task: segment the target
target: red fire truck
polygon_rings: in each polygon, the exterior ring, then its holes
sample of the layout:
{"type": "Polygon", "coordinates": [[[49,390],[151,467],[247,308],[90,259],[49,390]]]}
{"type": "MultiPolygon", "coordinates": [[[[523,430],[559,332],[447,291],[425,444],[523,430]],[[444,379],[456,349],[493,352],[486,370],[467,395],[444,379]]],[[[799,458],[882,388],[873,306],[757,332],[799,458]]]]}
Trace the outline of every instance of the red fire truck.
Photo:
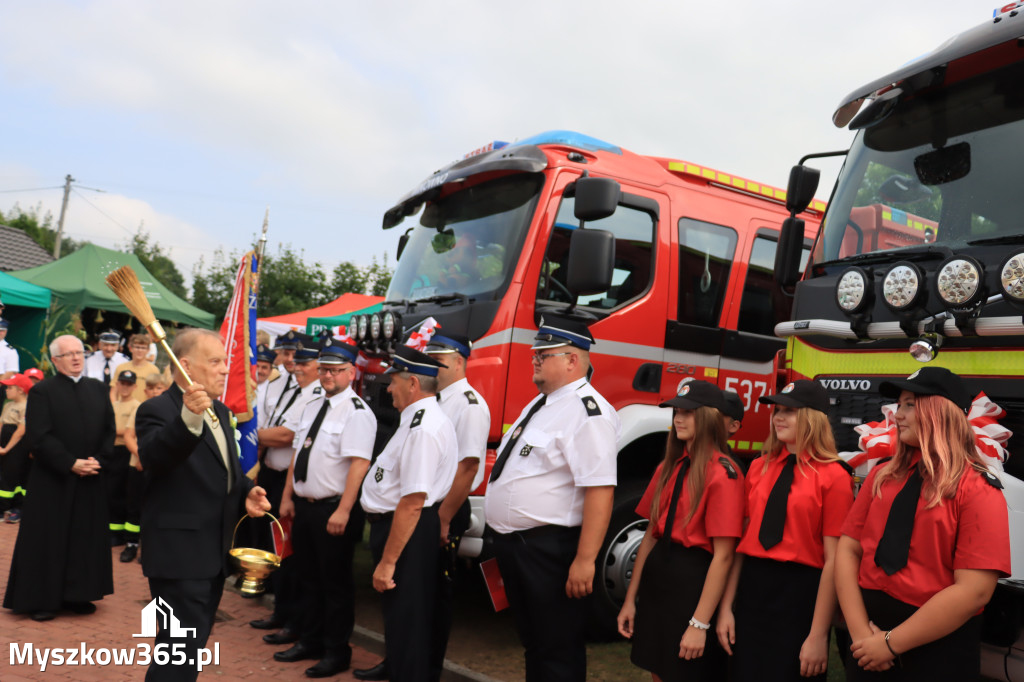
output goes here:
{"type": "MultiPolygon", "coordinates": [[[[1014,432],[1001,476],[1010,516],[1013,577],[1001,582],[986,612],[984,674],[992,678],[1024,680],[1024,639],[1020,622],[1024,606],[1024,337],[1024,195],[1016,188],[1019,152],[1024,142],[1024,13],[1016,2],[997,10],[990,20],[943,43],[938,49],[858,89],[841,102],[833,117],[834,124],[856,131],[804,276],[796,285],[793,320],[777,325],[777,333],[786,339],[787,381],[796,378],[818,379],[829,392],[833,404],[832,423],[840,450],[855,451],[858,438],[852,426],[881,419],[878,383],[888,378],[905,376],[927,364],[951,369],[964,377],[973,395],[982,390],[1007,412],[1000,424],[1014,432]]],[[[800,244],[791,243],[784,227],[775,276],[784,284],[796,282],[800,244]]],[[[791,175],[791,188],[802,187],[812,194],[817,172],[799,165],[791,175]]],[[[803,231],[796,229],[796,242],[803,241],[803,231]]]]}
{"type": "MultiPolygon", "coordinates": [[[[550,131],[512,144],[494,143],[438,170],[395,204],[384,216],[384,229],[402,226],[398,262],[382,312],[356,320],[353,330],[363,350],[380,359],[426,318],[434,317],[443,328],[475,340],[468,368],[470,382],[484,394],[492,413],[487,470],[503,433],[537,391],[531,379],[530,349],[542,312],[563,310],[576,302],[576,313],[587,319],[597,342],[591,352],[595,386],[617,408],[622,424],[615,509],[595,582],[600,622],[611,624],[626,591],[635,552],[646,526],[632,511],[664,450],[671,410],[658,408],[688,378],[705,379],[738,393],[748,409],[743,425],[731,445],[740,458],[758,454],[767,428],[767,410],[756,401],[776,385],[775,358],[785,344],[772,334],[776,323],[789,318],[792,299],[775,290],[772,270],[780,227],[787,214],[784,190],[688,162],[635,154],[607,142],[569,131],[550,131]]],[[[364,396],[378,413],[384,438],[397,419],[373,362],[364,379],[364,396]]],[[[485,551],[482,497],[473,500],[473,526],[459,551],[474,557],[485,551]]],[[[805,212],[807,232],[799,239],[809,249],[825,204],[818,202],[805,212]]]]}

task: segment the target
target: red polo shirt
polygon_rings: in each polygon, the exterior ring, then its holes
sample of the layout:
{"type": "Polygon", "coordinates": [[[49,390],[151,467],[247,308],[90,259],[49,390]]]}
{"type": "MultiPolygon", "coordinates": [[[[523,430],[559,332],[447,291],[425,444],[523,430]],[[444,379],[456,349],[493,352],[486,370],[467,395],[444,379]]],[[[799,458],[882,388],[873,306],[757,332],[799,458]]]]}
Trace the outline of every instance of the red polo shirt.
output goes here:
{"type": "MultiPolygon", "coordinates": [[[[670,539],[687,547],[698,547],[713,553],[712,537],[740,537],[742,533],[744,488],[742,471],[732,460],[726,459],[736,477],[730,478],[730,472],[720,460],[724,455],[716,452],[706,466],[704,492],[692,517],[686,522],[690,507],[689,483],[684,479],[670,539]]],[[[666,482],[659,499],[659,508],[653,534],[656,539],[664,535],[668,511],[680,464],[688,455],[684,454],[666,482]]],[[[635,511],[645,518],[651,519],[651,506],[657,481],[662,472],[663,462],[657,469],[635,511]]]]}
{"type": "Polygon", "coordinates": [[[875,498],[872,491],[879,465],[867,477],[842,529],[842,533],[860,542],[862,550],[858,581],[862,588],[880,590],[900,601],[920,607],[938,592],[954,583],[954,569],[995,570],[1005,577],[1010,575],[1011,567],[1007,505],[1002,491],[987,483],[977,471],[971,469],[961,477],[954,497],[928,509],[924,486],[917,507],[906,566],[889,577],[875,562],[875,553],[895,497],[902,488],[906,479],[885,481],[875,498]]]}
{"type": "Polygon", "coordinates": [[[749,467],[746,478],[746,517],[750,520],[736,550],[747,555],[787,562],[795,562],[818,568],[824,567],[824,537],[839,537],[844,519],[853,502],[853,478],[839,462],[820,463],[812,460],[806,452],[799,456],[787,502],[787,509],[783,539],[769,550],[763,548],[758,538],[768,498],[789,453],[784,450],[772,459],[764,471],[764,456],[755,459],[749,467]]]}

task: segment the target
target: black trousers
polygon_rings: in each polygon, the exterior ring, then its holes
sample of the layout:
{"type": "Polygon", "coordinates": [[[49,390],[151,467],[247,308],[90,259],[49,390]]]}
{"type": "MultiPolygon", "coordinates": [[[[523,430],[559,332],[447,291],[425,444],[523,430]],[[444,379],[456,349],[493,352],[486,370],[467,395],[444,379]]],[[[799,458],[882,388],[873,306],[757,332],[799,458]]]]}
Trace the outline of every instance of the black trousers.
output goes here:
{"type": "Polygon", "coordinates": [[[139,538],[142,500],[145,481],[143,472],[129,466],[125,479],[125,536],[128,543],[138,543],[139,538]]]}
{"type": "Polygon", "coordinates": [[[302,606],[301,642],[314,649],[323,649],[325,653],[347,657],[351,655],[348,643],[354,627],[354,584],[352,570],[354,548],[361,538],[364,522],[364,512],[358,504],[354,505],[344,535],[336,536],[327,533],[327,521],[337,508],[340,497],[314,502],[295,497],[296,514],[292,529],[292,539],[298,578],[303,587],[301,602],[302,606]]]}
{"type": "Polygon", "coordinates": [[[439,554],[439,563],[437,574],[438,583],[432,630],[431,657],[431,682],[439,682],[442,673],[447,645],[449,638],[453,615],[453,604],[455,588],[457,553],[458,544],[469,526],[471,514],[470,504],[467,499],[453,517],[449,527],[449,544],[444,547],[439,554]]]}
{"type": "MultiPolygon", "coordinates": [[[[431,679],[430,665],[432,641],[432,622],[436,601],[440,525],[436,507],[423,507],[420,518],[396,565],[393,579],[397,587],[382,594],[386,647],[390,681],[395,682],[426,682],[431,679]]],[[[372,521],[370,525],[370,547],[375,564],[380,562],[393,520],[389,517],[383,520],[372,521]]]]}
{"type": "Polygon", "coordinates": [[[494,550],[520,639],[525,649],[526,677],[527,682],[584,682],[586,675],[585,623],[589,599],[570,599],[565,591],[569,568],[576,555],[580,532],[580,527],[542,526],[527,531],[494,535],[494,550]]]}
{"type": "MultiPolygon", "coordinates": [[[[0,457],[0,512],[12,509],[20,509],[25,495],[24,490],[27,480],[30,461],[29,454],[23,438],[10,452],[0,457]]],[[[13,424],[4,424],[0,429],[0,447],[5,446],[18,426],[13,424]]]]}
{"type": "MultiPolygon", "coordinates": [[[[195,628],[195,637],[189,631],[185,637],[172,637],[169,628],[158,617],[159,631],[153,645],[153,652],[159,644],[174,658],[178,651],[184,651],[185,660],[198,661],[198,649],[206,647],[222,595],[225,577],[222,573],[208,579],[180,580],[157,578],[149,578],[151,594],[154,599],[161,599],[173,609],[173,614],[181,628],[195,628]]],[[[198,672],[195,665],[157,665],[154,659],[146,674],[146,682],[179,681],[197,680],[198,672]]]]}
{"type": "MultiPolygon", "coordinates": [[[[301,592],[294,554],[283,559],[280,567],[271,574],[267,582],[269,591],[274,594],[274,619],[284,623],[285,629],[298,632],[301,628],[301,614],[300,610],[301,592]]],[[[267,498],[271,505],[271,513],[276,517],[280,517],[280,504],[287,479],[287,471],[280,471],[261,466],[256,482],[267,491],[267,498]]],[[[262,523],[258,522],[246,524],[257,530],[258,537],[252,546],[264,548],[273,551],[270,523],[262,523]]]]}
{"type": "Polygon", "coordinates": [[[125,445],[115,445],[112,460],[105,466],[110,530],[118,537],[123,537],[127,518],[126,493],[130,457],[130,453],[125,445]]]}

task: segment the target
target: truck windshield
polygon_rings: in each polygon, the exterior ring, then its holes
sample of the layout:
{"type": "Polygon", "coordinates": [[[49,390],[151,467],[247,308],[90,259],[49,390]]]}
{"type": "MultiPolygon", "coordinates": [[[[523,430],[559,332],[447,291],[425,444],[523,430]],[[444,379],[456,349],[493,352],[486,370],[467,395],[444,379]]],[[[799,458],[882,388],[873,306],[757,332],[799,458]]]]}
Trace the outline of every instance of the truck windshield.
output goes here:
{"type": "Polygon", "coordinates": [[[461,294],[475,298],[499,298],[507,287],[535,209],[543,182],[543,175],[530,173],[507,176],[487,181],[450,193],[427,205],[420,213],[387,291],[388,301],[415,300],[461,294]]]}
{"type": "Polygon", "coordinates": [[[1019,89],[1024,66],[1015,65],[901,102],[889,117],[857,134],[827,212],[811,263],[834,262],[867,253],[893,251],[893,256],[928,249],[932,244],[954,250],[980,243],[1024,243],[1024,196],[1018,185],[1024,163],[1018,153],[1024,143],[1024,100],[1019,89]]]}

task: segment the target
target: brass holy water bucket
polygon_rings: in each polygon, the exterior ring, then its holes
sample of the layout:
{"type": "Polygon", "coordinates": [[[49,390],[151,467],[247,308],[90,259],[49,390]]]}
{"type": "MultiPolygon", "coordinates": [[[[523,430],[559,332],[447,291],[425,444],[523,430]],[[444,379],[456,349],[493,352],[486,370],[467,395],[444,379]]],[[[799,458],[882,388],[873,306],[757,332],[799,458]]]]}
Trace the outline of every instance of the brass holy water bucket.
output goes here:
{"type": "MultiPolygon", "coordinates": [[[[238,528],[245,519],[249,518],[246,514],[236,525],[232,538],[232,546],[229,552],[231,566],[239,577],[238,585],[243,597],[254,598],[263,594],[266,588],[265,581],[273,571],[279,568],[282,560],[280,556],[268,551],[252,548],[238,548],[234,546],[238,528]]],[[[266,513],[273,522],[277,524],[283,539],[284,535],[283,528],[280,523],[273,515],[266,513]]]]}

